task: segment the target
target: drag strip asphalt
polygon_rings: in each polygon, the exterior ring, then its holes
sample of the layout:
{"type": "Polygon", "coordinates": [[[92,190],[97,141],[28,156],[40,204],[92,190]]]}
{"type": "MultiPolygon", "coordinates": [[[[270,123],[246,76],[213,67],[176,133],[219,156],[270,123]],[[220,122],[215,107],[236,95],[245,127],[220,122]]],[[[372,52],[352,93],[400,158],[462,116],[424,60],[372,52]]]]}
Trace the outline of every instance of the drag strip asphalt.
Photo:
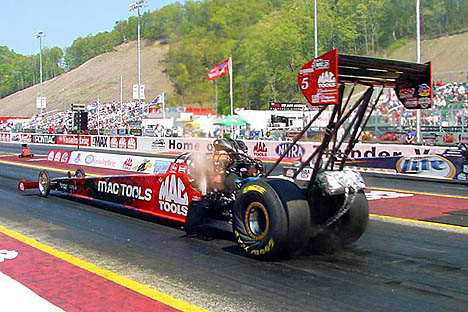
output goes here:
{"type": "MultiPolygon", "coordinates": [[[[348,249],[331,255],[302,255],[274,262],[257,261],[241,255],[229,235],[221,233],[212,237],[187,237],[178,224],[164,221],[112,206],[96,204],[55,195],[45,198],[37,197],[36,192],[18,193],[15,186],[20,178],[37,179],[38,169],[0,164],[0,225],[8,228],[88,262],[192,304],[213,311],[453,311],[466,311],[468,298],[468,235],[372,220],[362,238],[348,249]]],[[[433,192],[463,196],[463,189],[448,188],[443,190],[435,188],[433,192]]],[[[413,184],[406,186],[400,182],[392,185],[408,189],[419,187],[413,184]]],[[[387,188],[386,181],[371,186],[387,188]]],[[[51,172],[52,177],[64,175],[59,172],[51,172]]]]}

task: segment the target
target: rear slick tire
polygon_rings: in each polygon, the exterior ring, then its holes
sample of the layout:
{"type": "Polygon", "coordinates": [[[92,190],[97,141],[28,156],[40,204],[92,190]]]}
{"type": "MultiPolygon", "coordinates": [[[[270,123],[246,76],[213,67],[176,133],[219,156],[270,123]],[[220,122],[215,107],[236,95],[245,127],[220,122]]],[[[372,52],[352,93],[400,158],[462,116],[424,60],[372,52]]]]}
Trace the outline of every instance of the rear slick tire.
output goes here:
{"type": "Polygon", "coordinates": [[[233,228],[236,241],[238,245],[245,254],[251,257],[264,260],[283,257],[302,248],[307,242],[307,230],[310,226],[310,211],[304,194],[297,185],[289,181],[280,179],[260,179],[248,183],[242,187],[234,204],[233,213],[233,228]]]}

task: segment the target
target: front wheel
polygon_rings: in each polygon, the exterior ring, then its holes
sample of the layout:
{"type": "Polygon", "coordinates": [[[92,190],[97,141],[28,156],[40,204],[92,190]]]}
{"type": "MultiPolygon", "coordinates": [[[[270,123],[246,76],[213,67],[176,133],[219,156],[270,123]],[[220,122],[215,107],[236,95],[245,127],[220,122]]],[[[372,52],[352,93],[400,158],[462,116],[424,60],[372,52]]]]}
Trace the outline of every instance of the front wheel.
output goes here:
{"type": "Polygon", "coordinates": [[[42,170],[39,172],[38,181],[39,195],[42,197],[46,197],[49,195],[51,187],[51,180],[49,175],[47,171],[46,170],[42,170]]]}
{"type": "Polygon", "coordinates": [[[306,242],[306,230],[310,225],[310,215],[308,206],[304,195],[297,185],[287,180],[275,179],[260,179],[247,183],[242,187],[234,204],[233,213],[233,228],[236,241],[239,247],[249,256],[260,259],[269,259],[289,254],[301,248],[306,242]]]}
{"type": "Polygon", "coordinates": [[[85,171],[81,168],[77,168],[79,169],[76,169],[74,176],[77,177],[84,177],[86,176],[85,171]]]}

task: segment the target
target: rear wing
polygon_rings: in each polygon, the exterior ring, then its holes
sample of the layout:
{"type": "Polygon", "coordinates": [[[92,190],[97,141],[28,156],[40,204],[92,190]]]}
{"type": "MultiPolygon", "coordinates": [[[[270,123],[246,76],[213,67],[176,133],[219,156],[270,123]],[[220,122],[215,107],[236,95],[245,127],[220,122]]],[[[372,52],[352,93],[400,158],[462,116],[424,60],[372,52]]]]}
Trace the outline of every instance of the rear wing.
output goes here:
{"type": "Polygon", "coordinates": [[[328,52],[310,61],[301,68],[298,75],[299,88],[312,106],[323,105],[335,105],[339,103],[339,84],[357,84],[377,86],[381,86],[394,89],[399,99],[407,109],[423,109],[430,108],[432,104],[432,77],[431,62],[423,64],[376,58],[339,54],[337,49],[328,52]]]}
{"type": "Polygon", "coordinates": [[[342,55],[335,49],[315,58],[303,66],[298,73],[298,81],[299,87],[309,103],[315,106],[320,106],[317,112],[297,135],[267,172],[266,176],[270,175],[283,159],[327,108],[329,104],[333,106],[320,146],[305,159],[299,159],[300,165],[290,177],[296,179],[297,175],[307,166],[313,167],[310,182],[315,181],[319,170],[343,170],[346,163],[355,145],[358,141],[378,103],[384,88],[393,88],[400,100],[406,108],[413,109],[429,108],[432,104],[432,80],[431,63],[422,64],[349,55],[342,55]],[[356,85],[366,86],[366,90],[352,104],[352,100],[356,85]],[[376,87],[382,87],[375,98],[372,98],[376,87]],[[350,92],[345,92],[346,87],[352,85],[350,92]],[[339,133],[340,128],[344,130],[339,133]]]}

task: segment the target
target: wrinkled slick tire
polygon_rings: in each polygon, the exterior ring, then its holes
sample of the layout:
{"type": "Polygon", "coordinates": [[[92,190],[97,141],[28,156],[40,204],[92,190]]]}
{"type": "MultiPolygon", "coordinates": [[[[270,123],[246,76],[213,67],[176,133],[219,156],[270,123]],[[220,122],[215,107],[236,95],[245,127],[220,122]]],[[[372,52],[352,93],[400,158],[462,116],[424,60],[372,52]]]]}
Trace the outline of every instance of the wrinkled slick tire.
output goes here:
{"type": "Polygon", "coordinates": [[[310,227],[310,211],[304,194],[297,185],[289,181],[280,179],[260,179],[247,183],[242,187],[234,204],[233,213],[233,228],[236,241],[242,251],[253,258],[262,259],[271,259],[287,255],[305,246],[308,240],[307,234],[310,227]]]}
{"type": "Polygon", "coordinates": [[[84,169],[80,168],[76,169],[74,176],[77,177],[85,177],[86,175],[84,169]]]}
{"type": "Polygon", "coordinates": [[[38,177],[38,181],[39,185],[38,184],[39,194],[42,197],[46,197],[49,195],[51,187],[51,180],[49,175],[47,171],[45,170],[41,170],[39,173],[38,177]]]}
{"type": "Polygon", "coordinates": [[[348,212],[344,215],[327,229],[309,240],[309,249],[316,252],[331,253],[339,250],[346,246],[351,244],[358,240],[365,231],[368,223],[369,215],[368,202],[364,193],[360,192],[354,195],[355,197],[348,212]]]}

